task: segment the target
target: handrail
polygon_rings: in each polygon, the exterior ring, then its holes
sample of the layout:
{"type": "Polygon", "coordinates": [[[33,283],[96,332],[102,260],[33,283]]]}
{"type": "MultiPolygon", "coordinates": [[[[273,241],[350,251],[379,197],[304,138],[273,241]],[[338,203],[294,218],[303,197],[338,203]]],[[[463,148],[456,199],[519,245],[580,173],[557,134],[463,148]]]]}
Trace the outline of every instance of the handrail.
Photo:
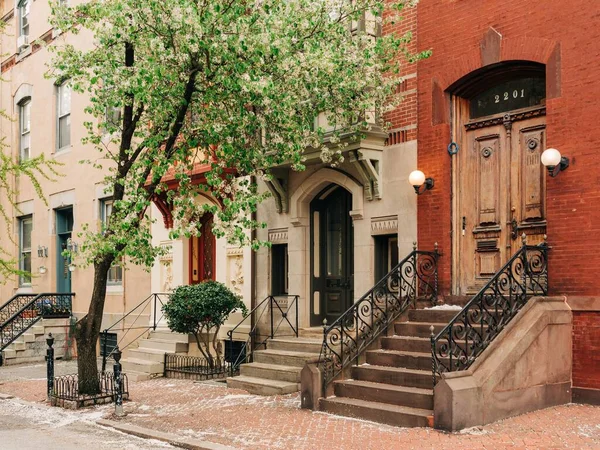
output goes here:
{"type": "Polygon", "coordinates": [[[27,293],[18,293],[14,295],[6,302],[0,307],[0,324],[1,324],[8,320],[14,313],[16,311],[20,310],[28,301],[24,303],[19,301],[22,298],[26,299],[35,297],[38,295],[34,293],[31,294],[27,293]]]}
{"type": "Polygon", "coordinates": [[[119,345],[131,330],[144,330],[126,345],[120,349],[121,351],[128,347],[151,329],[156,330],[157,326],[164,314],[162,311],[162,306],[164,306],[163,300],[160,296],[169,296],[169,293],[152,293],[136,306],[109,327],[103,330],[101,333],[104,337],[102,353],[102,372],[105,372],[107,359],[112,356],[116,348],[111,349],[110,353],[107,355],[107,338],[108,332],[114,328],[120,323],[126,321],[124,320],[138,310],[138,313],[133,320],[131,326],[126,329],[123,327],[124,332],[117,343],[117,348],[119,345]],[[153,309],[151,313],[152,317],[152,325],[133,326],[140,317],[147,307],[153,300],[153,309]],[[159,302],[161,306],[160,310],[161,314],[157,320],[157,308],[159,302]]]}
{"type": "Polygon", "coordinates": [[[427,300],[433,304],[437,302],[438,283],[437,264],[440,255],[436,244],[433,252],[417,250],[415,242],[412,252],[402,260],[386,275],[330,325],[324,319],[323,342],[318,364],[323,376],[323,395],[327,387],[345,368],[353,363],[358,363],[359,356],[411,305],[419,299],[427,300]]]}
{"type": "Polygon", "coordinates": [[[72,315],[72,297],[76,295],[73,293],[42,293],[38,294],[9,318],[4,323],[0,324],[0,351],[4,350],[5,348],[43,317],[49,317],[66,314],[72,315]]]}
{"type": "Polygon", "coordinates": [[[522,246],[509,260],[439,333],[431,336],[433,385],[442,373],[467,369],[516,315],[532,296],[548,295],[548,276],[547,257],[548,247],[545,236],[543,243],[534,246],[526,244],[526,234],[522,235],[522,246]]]}
{"type": "Polygon", "coordinates": [[[248,337],[241,350],[230,363],[230,375],[232,377],[242,363],[252,362],[254,351],[261,347],[266,348],[268,340],[276,337],[279,330],[284,321],[288,324],[294,336],[298,338],[299,330],[298,311],[299,295],[284,295],[269,295],[258,304],[235,326],[227,332],[228,339],[230,344],[230,351],[233,351],[233,334],[246,320],[254,318],[254,324],[248,334],[248,337]],[[260,333],[262,321],[261,320],[267,310],[269,313],[269,332],[265,334],[260,333]],[[280,303],[277,298],[288,298],[286,307],[282,308],[280,303]],[[277,324],[275,322],[275,315],[273,314],[276,309],[282,314],[277,324]],[[290,310],[295,309],[294,325],[289,319],[290,310]],[[256,337],[264,336],[264,339],[256,341],[256,337]],[[257,313],[260,309],[260,313],[257,318],[257,313]],[[290,303],[289,298],[293,298],[290,303]]]}

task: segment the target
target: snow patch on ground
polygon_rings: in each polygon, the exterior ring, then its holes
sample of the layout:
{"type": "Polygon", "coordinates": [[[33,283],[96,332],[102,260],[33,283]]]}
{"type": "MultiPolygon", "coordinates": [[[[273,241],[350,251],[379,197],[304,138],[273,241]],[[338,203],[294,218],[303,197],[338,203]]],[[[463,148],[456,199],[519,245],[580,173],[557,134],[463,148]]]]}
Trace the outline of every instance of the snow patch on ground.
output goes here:
{"type": "Polygon", "coordinates": [[[103,417],[112,405],[105,405],[83,410],[67,410],[60,408],[34,404],[24,402],[17,399],[11,400],[3,401],[2,408],[3,411],[12,415],[22,417],[34,423],[52,425],[54,428],[58,428],[70,425],[76,422],[95,422],[103,417]]]}
{"type": "Polygon", "coordinates": [[[481,427],[475,426],[474,427],[466,428],[459,431],[459,434],[468,435],[472,435],[477,436],[489,434],[489,431],[486,430],[481,427]]]}
{"type": "Polygon", "coordinates": [[[458,305],[454,305],[442,304],[443,305],[438,305],[433,307],[423,308],[426,310],[440,310],[455,311],[459,311],[463,309],[462,307],[458,305]]]}

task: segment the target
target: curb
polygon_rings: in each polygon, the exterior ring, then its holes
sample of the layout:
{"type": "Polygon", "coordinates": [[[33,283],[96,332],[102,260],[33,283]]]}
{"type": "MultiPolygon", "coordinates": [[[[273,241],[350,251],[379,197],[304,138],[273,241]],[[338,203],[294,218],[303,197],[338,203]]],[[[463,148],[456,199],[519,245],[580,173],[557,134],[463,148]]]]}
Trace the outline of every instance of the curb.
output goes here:
{"type": "Polygon", "coordinates": [[[13,396],[8,394],[4,394],[0,393],[0,400],[5,400],[12,399],[15,397],[13,396]]]}
{"type": "Polygon", "coordinates": [[[180,437],[174,434],[157,431],[137,426],[104,419],[101,419],[95,422],[99,425],[112,428],[116,430],[143,438],[153,439],[168,443],[172,445],[190,450],[235,450],[235,448],[215,443],[189,438],[180,437]]]}

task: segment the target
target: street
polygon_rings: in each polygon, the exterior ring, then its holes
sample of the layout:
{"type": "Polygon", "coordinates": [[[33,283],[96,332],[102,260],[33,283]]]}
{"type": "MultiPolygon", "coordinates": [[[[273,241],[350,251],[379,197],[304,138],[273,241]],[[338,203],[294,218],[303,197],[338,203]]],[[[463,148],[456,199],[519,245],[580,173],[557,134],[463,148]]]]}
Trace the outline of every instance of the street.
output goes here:
{"type": "Polygon", "coordinates": [[[85,448],[91,450],[101,449],[146,450],[174,448],[169,445],[158,441],[142,439],[110,429],[98,426],[94,422],[105,414],[112,405],[77,411],[70,411],[15,399],[0,400],[0,449],[5,450],[72,450],[85,448]]]}

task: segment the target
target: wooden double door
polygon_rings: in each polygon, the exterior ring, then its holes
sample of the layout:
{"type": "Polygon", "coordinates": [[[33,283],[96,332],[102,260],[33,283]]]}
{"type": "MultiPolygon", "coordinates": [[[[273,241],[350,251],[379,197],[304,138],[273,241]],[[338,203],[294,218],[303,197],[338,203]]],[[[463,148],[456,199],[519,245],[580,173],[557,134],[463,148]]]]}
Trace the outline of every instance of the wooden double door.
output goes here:
{"type": "Polygon", "coordinates": [[[546,231],[545,174],[540,158],[546,146],[546,133],[544,109],[522,112],[510,112],[494,118],[463,123],[458,130],[462,143],[454,173],[456,198],[454,219],[455,259],[455,293],[462,295],[475,293],[498,271],[522,244],[521,235],[525,232],[529,245],[541,242],[546,231]]]}
{"type": "Polygon", "coordinates": [[[212,231],[213,225],[213,215],[205,212],[200,221],[200,236],[192,236],[189,241],[189,284],[197,284],[209,280],[215,280],[215,272],[216,246],[215,237],[212,231]]]}

